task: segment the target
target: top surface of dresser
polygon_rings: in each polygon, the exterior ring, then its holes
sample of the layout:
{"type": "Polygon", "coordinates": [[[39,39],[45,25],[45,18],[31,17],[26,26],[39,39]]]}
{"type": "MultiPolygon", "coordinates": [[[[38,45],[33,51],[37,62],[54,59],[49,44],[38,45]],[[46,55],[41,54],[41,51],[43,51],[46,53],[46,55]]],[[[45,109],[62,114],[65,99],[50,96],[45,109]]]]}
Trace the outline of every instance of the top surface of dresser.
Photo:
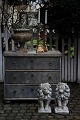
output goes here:
{"type": "Polygon", "coordinates": [[[46,55],[47,57],[51,56],[49,57],[53,56],[58,57],[56,56],[61,56],[62,54],[60,51],[56,50],[51,50],[51,51],[39,53],[36,53],[36,51],[29,51],[26,53],[21,53],[17,52],[7,51],[4,52],[4,56],[25,56],[25,57],[29,56],[27,57],[32,56],[36,57],[39,56],[37,57],[41,56],[45,57],[46,55]]]}

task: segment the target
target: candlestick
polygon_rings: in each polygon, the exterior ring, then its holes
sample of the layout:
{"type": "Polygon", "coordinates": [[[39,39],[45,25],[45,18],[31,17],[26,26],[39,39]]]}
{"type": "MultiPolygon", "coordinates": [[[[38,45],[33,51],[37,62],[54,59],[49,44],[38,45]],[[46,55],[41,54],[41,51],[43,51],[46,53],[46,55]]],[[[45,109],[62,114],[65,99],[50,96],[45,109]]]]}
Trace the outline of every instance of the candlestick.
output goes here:
{"type": "Polygon", "coordinates": [[[44,28],[44,52],[47,52],[48,50],[46,42],[47,40],[47,27],[45,23],[44,28]]]}
{"type": "Polygon", "coordinates": [[[38,23],[40,23],[40,8],[38,11],[38,23]]]}
{"type": "Polygon", "coordinates": [[[40,24],[38,24],[38,43],[36,51],[38,53],[44,52],[43,46],[40,44],[40,24]]]}
{"type": "Polygon", "coordinates": [[[47,24],[47,9],[45,12],[45,24],[47,24]]]}

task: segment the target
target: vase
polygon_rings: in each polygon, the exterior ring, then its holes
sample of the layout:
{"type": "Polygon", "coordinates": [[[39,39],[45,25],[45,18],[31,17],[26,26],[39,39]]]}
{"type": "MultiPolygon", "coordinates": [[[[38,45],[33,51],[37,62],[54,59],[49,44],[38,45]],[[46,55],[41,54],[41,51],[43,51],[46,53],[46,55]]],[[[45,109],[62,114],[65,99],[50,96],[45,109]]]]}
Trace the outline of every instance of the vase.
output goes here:
{"type": "Polygon", "coordinates": [[[15,51],[22,52],[27,52],[27,48],[24,48],[25,42],[30,41],[32,38],[32,34],[30,33],[30,29],[16,29],[12,30],[15,32],[11,35],[11,37],[14,41],[18,43],[19,42],[20,47],[15,51]]]}

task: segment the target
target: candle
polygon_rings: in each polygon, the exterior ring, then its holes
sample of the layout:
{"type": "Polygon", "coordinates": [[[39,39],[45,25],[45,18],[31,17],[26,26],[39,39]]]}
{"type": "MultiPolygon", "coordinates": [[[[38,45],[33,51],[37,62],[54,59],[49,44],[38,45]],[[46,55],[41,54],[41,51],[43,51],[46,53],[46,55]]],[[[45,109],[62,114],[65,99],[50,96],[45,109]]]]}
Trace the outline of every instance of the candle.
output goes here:
{"type": "Polygon", "coordinates": [[[40,23],[40,10],[39,8],[38,15],[38,23],[40,23]]]}
{"type": "Polygon", "coordinates": [[[45,12],[45,24],[47,24],[47,9],[45,12]]]}

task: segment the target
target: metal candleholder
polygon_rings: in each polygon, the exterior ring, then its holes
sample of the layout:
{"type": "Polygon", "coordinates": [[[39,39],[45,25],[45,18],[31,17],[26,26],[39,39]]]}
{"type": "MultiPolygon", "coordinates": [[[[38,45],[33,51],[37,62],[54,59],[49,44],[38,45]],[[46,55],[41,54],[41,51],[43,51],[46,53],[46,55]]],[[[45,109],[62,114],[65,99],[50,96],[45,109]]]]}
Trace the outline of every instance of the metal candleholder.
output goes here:
{"type": "Polygon", "coordinates": [[[38,43],[36,52],[39,53],[44,52],[44,48],[43,47],[40,43],[40,24],[38,24],[38,43]]]}
{"type": "Polygon", "coordinates": [[[48,50],[47,43],[46,45],[47,37],[47,28],[46,30],[47,26],[45,23],[44,28],[44,52],[47,52],[48,50]]]}

